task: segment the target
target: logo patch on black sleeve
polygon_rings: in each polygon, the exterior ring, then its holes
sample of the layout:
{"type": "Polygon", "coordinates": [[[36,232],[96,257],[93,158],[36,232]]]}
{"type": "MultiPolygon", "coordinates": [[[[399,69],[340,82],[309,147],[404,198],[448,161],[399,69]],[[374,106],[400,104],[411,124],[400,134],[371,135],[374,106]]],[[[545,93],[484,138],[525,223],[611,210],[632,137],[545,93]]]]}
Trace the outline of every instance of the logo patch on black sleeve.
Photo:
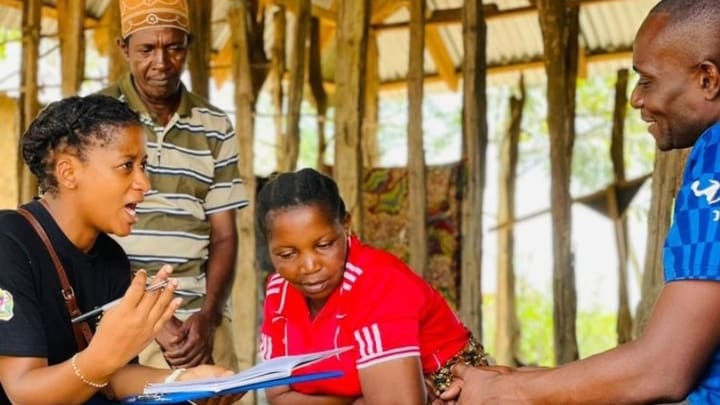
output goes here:
{"type": "Polygon", "coordinates": [[[2,289],[0,289],[0,321],[8,321],[12,319],[14,315],[14,304],[13,297],[10,292],[2,289]]]}

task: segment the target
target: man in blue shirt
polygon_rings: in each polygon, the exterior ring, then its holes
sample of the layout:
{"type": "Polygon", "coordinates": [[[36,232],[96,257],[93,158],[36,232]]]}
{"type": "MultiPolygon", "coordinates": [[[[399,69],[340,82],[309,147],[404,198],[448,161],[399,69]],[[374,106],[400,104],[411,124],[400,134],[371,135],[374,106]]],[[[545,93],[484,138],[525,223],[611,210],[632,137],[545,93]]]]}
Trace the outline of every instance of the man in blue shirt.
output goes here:
{"type": "Polygon", "coordinates": [[[459,393],[458,404],[611,404],[684,402],[694,404],[720,404],[720,242],[720,0],[661,0],[651,11],[638,31],[634,46],[633,65],[640,77],[631,97],[631,105],[638,110],[661,151],[694,146],[685,168],[682,185],[676,197],[673,220],[664,248],[664,268],[666,281],[646,330],[637,340],[600,354],[556,368],[517,370],[506,367],[471,368],[460,365],[454,368],[454,388],[442,396],[446,400],[454,399],[459,393]]]}

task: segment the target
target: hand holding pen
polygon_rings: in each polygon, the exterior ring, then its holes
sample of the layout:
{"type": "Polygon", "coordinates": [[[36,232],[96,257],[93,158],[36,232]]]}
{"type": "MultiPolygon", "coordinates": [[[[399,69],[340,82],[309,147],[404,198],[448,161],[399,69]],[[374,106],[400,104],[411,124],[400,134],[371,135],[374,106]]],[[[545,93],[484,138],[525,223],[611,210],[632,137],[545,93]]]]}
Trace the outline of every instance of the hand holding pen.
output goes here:
{"type": "Polygon", "coordinates": [[[173,315],[181,303],[182,298],[172,298],[178,281],[169,277],[173,269],[169,266],[163,266],[158,272],[150,285],[164,284],[165,288],[153,287],[153,291],[148,291],[148,275],[143,271],[136,272],[129,288],[121,299],[105,312],[86,351],[91,351],[97,353],[92,357],[106,359],[108,367],[124,365],[134,357],[151,342],[156,334],[173,315]]]}
{"type": "MultiPolygon", "coordinates": [[[[78,316],[71,319],[71,323],[76,323],[81,322],[94,317],[98,316],[104,312],[118,305],[123,298],[121,297],[105,304],[92,310],[86,312],[78,316]]],[[[145,290],[147,292],[151,292],[165,288],[168,284],[170,280],[166,279],[159,282],[152,284],[148,285],[145,290]]]]}

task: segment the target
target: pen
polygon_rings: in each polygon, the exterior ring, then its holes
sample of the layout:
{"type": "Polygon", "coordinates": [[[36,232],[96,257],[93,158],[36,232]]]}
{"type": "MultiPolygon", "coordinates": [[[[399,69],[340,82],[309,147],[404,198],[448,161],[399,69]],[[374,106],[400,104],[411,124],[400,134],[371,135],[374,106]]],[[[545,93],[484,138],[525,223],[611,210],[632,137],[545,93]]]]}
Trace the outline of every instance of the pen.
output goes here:
{"type": "MultiPolygon", "coordinates": [[[[76,323],[81,322],[88,319],[96,316],[112,308],[118,304],[123,297],[116,299],[76,317],[71,319],[71,323],[76,323]]],[[[150,292],[166,287],[168,283],[167,279],[159,283],[153,284],[147,287],[145,291],[150,292]]]]}

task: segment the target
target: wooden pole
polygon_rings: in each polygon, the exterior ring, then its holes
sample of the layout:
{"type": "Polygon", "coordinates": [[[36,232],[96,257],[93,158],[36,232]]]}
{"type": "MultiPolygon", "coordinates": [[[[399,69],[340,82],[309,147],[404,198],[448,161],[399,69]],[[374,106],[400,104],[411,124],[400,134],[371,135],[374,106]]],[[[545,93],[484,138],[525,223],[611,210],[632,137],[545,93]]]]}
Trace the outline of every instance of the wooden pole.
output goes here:
{"type": "Polygon", "coordinates": [[[81,87],[84,78],[85,66],[85,34],[84,30],[85,10],[85,0],[58,0],[57,5],[59,18],[58,21],[62,77],[61,91],[64,98],[66,97],[77,94],[81,87]]]}
{"type": "Polygon", "coordinates": [[[463,9],[463,45],[464,51],[463,76],[463,144],[467,178],[462,204],[461,245],[461,269],[460,316],[473,334],[482,341],[482,295],[481,282],[482,268],[483,222],[482,218],[485,178],[486,174],[487,127],[486,108],[486,35],[487,29],[481,0],[466,0],[463,9]]]}
{"type": "MultiPolygon", "coordinates": [[[[498,258],[496,330],[494,356],[498,364],[513,366],[517,365],[516,361],[519,357],[520,324],[516,308],[514,252],[514,227],[505,227],[497,231],[498,244],[497,251],[498,258]]],[[[515,213],[515,188],[516,184],[519,141],[526,95],[524,80],[521,75],[519,86],[520,97],[510,96],[510,119],[508,129],[501,143],[497,223],[512,223],[516,220],[515,213]]]]}
{"type": "Polygon", "coordinates": [[[641,300],[637,308],[634,327],[634,335],[639,336],[643,332],[651,314],[657,298],[664,284],[663,265],[663,260],[662,256],[665,238],[672,220],[672,210],[675,196],[680,186],[684,167],[691,148],[686,149],[663,152],[656,150],[656,157],[652,180],[651,202],[648,212],[648,226],[644,266],[641,293],[641,300]]]}
{"type": "MultiPolygon", "coordinates": [[[[258,323],[258,306],[259,272],[257,268],[254,211],[256,196],[256,179],[254,173],[254,121],[253,117],[254,101],[254,94],[250,64],[250,52],[247,31],[247,22],[249,18],[246,0],[233,0],[228,11],[234,52],[233,57],[233,79],[235,84],[234,97],[236,112],[235,128],[238,138],[239,147],[238,166],[241,177],[245,182],[248,193],[249,207],[239,210],[237,220],[239,235],[238,258],[232,296],[235,349],[238,360],[238,367],[241,371],[256,363],[256,350],[258,323]]],[[[255,396],[252,392],[245,395],[239,402],[244,405],[255,404],[255,396]]]]}
{"type": "Polygon", "coordinates": [[[327,147],[327,142],[325,138],[325,122],[327,110],[328,98],[323,85],[321,49],[322,45],[320,38],[320,21],[317,17],[313,17],[311,21],[309,59],[309,83],[317,111],[317,124],[318,150],[316,168],[322,172],[328,174],[328,168],[325,162],[325,154],[327,147]]]}
{"type": "Polygon", "coordinates": [[[212,41],[211,19],[212,15],[212,1],[202,0],[188,0],[188,10],[190,14],[190,31],[193,36],[193,41],[189,49],[188,66],[192,87],[192,91],[205,99],[209,99],[209,69],[212,41]]]}
{"type": "Polygon", "coordinates": [[[128,67],[120,49],[117,45],[117,41],[121,39],[121,32],[119,6],[119,0],[111,0],[102,19],[102,25],[107,27],[108,57],[108,80],[111,84],[117,81],[128,72],[128,67]]]}
{"type": "Polygon", "coordinates": [[[284,153],[286,149],[285,144],[286,140],[283,123],[284,121],[283,100],[284,96],[283,85],[283,78],[285,73],[286,31],[286,13],[284,7],[280,7],[273,13],[273,42],[271,50],[271,64],[269,76],[270,84],[270,90],[274,112],[274,121],[276,145],[276,168],[280,169],[286,159],[284,153]]]}
{"type": "Polygon", "coordinates": [[[335,78],[337,85],[336,98],[334,176],[338,184],[341,195],[352,218],[352,227],[354,232],[362,236],[363,211],[360,189],[362,177],[361,125],[364,112],[364,80],[366,71],[368,28],[370,7],[369,0],[356,0],[352,1],[341,1],[338,5],[337,60],[344,62],[337,64],[335,78]]]}
{"type": "MultiPolygon", "coordinates": [[[[22,109],[20,125],[22,133],[26,130],[39,111],[38,92],[38,80],[39,48],[41,28],[41,18],[42,0],[27,0],[22,3],[22,43],[21,94],[20,94],[22,109]]],[[[31,201],[33,197],[37,195],[37,180],[22,159],[21,150],[19,149],[18,169],[19,183],[18,204],[23,204],[31,201]]]]}
{"type": "Polygon", "coordinates": [[[425,1],[412,1],[409,6],[410,16],[410,32],[408,82],[408,136],[407,140],[408,158],[408,179],[409,225],[408,241],[409,245],[409,263],[411,268],[422,276],[426,276],[428,256],[427,227],[427,196],[426,173],[423,136],[423,114],[422,109],[423,103],[425,32],[424,22],[425,8],[425,1]]]}
{"type": "Polygon", "coordinates": [[[575,133],[575,94],[577,74],[579,22],[579,5],[572,0],[538,0],[539,21],[542,32],[547,76],[547,93],[548,105],[547,118],[550,137],[551,183],[551,213],[553,228],[553,241],[554,343],[556,364],[562,364],[578,359],[576,332],[577,294],[575,287],[575,275],[571,249],[571,233],[572,225],[570,185],[572,156],[575,133]]]}
{"type": "Polygon", "coordinates": [[[377,167],[379,160],[378,130],[379,110],[380,74],[379,73],[379,59],[377,37],[374,32],[370,31],[368,35],[367,60],[367,64],[365,86],[365,107],[362,128],[362,153],[363,167],[370,168],[377,167]]]}
{"type": "Polygon", "coordinates": [[[290,63],[290,82],[286,140],[283,144],[285,149],[282,154],[284,158],[278,164],[278,170],[283,171],[295,171],[299,154],[300,138],[300,115],[304,91],[307,44],[310,28],[310,16],[311,0],[298,0],[298,11],[293,38],[293,45],[290,63]]]}
{"type": "MultiPolygon", "coordinates": [[[[610,217],[614,225],[618,258],[618,312],[616,325],[617,343],[622,344],[632,340],[632,318],[630,310],[628,291],[628,234],[626,217],[618,210],[617,192],[613,191],[609,196],[610,217]]],[[[628,75],[628,69],[622,69],[617,72],[617,76],[610,151],[614,174],[614,185],[625,181],[624,144],[624,126],[628,101],[627,97],[628,75]]]]}

